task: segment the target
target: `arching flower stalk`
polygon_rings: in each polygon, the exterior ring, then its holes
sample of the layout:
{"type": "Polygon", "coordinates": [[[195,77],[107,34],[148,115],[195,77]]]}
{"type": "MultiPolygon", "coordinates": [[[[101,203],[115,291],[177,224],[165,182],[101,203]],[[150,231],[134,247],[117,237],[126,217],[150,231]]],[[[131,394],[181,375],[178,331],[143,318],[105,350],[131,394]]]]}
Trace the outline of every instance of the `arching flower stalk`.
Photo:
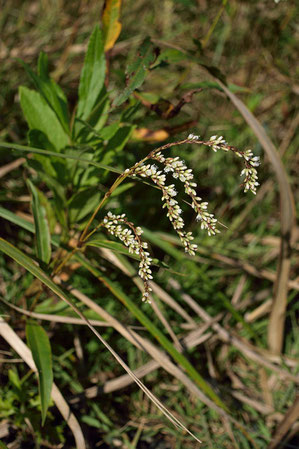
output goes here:
{"type": "Polygon", "coordinates": [[[114,190],[127,176],[147,178],[152,180],[162,193],[163,208],[167,208],[167,216],[180,239],[186,252],[193,257],[197,249],[197,245],[192,243],[193,237],[192,233],[184,230],[185,224],[181,215],[183,211],[175,198],[177,194],[174,184],[166,184],[167,174],[170,173],[176,179],[183,183],[185,192],[191,199],[191,206],[197,214],[196,219],[201,222],[201,228],[207,230],[209,236],[220,232],[217,228],[217,219],[207,211],[208,203],[204,201],[197,195],[196,190],[197,185],[194,181],[194,176],[192,170],[186,166],[185,162],[178,157],[164,157],[162,151],[184,144],[193,144],[209,146],[213,151],[223,150],[227,152],[231,151],[244,160],[245,166],[240,175],[245,175],[243,183],[245,193],[250,190],[255,195],[258,184],[256,167],[260,166],[259,157],[254,156],[251,150],[242,151],[228,144],[222,136],[213,136],[207,141],[200,140],[199,136],[190,134],[187,139],[176,142],[170,142],[152,151],[143,159],[130,168],[126,169],[123,174],[119,176],[111,188],[105,195],[98,207],[94,212],[80,239],[81,244],[87,240],[99,227],[104,226],[110,234],[114,235],[118,238],[129,248],[129,252],[134,253],[140,257],[139,270],[139,275],[143,281],[144,285],[143,301],[150,302],[150,296],[151,288],[149,283],[152,278],[152,272],[150,266],[152,260],[147,250],[147,243],[142,241],[140,237],[142,231],[140,227],[135,227],[133,223],[129,222],[124,214],[115,216],[111,211],[98,226],[86,236],[87,230],[95,216],[114,190]],[[151,159],[164,166],[161,171],[155,164],[146,163],[151,159]]]}
{"type": "Polygon", "coordinates": [[[209,141],[200,141],[197,135],[189,134],[187,141],[191,143],[200,144],[205,145],[211,147],[214,152],[216,152],[220,149],[227,152],[231,151],[239,157],[244,159],[245,164],[245,168],[241,172],[240,176],[246,175],[243,182],[244,188],[245,193],[250,190],[254,194],[256,194],[256,189],[259,184],[257,181],[258,180],[256,167],[260,166],[260,159],[258,156],[254,156],[251,150],[242,151],[233,146],[228,145],[224,138],[221,136],[217,137],[216,135],[210,137],[209,141]]]}
{"type": "Polygon", "coordinates": [[[150,267],[152,260],[148,251],[147,252],[148,246],[147,242],[143,242],[140,237],[144,231],[139,227],[135,227],[133,223],[128,221],[125,214],[116,215],[109,211],[102,223],[111,235],[113,235],[122,241],[128,248],[130,253],[133,253],[140,257],[139,270],[138,274],[143,281],[144,286],[144,290],[142,298],[143,301],[150,302],[149,295],[152,290],[148,282],[153,279],[152,272],[150,267]]]}

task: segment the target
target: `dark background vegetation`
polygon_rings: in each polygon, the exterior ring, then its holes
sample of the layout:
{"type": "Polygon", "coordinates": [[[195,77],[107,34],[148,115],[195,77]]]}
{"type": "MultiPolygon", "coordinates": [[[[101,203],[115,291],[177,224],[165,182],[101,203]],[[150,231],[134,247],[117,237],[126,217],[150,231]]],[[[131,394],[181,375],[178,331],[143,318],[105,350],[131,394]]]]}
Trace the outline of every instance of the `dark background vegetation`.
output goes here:
{"type": "MultiPolygon", "coordinates": [[[[190,131],[205,138],[215,134],[224,136],[228,143],[242,149],[251,148],[262,160],[259,175],[261,185],[256,196],[243,194],[240,185],[240,162],[232,155],[189,146],[179,153],[194,170],[202,197],[210,203],[210,207],[224,226],[216,237],[210,239],[199,229],[191,212],[185,217],[200,247],[196,260],[180,257],[171,250],[178,244],[161,207],[159,193],[142,183],[113,199],[113,207],[120,207],[138,225],[158,234],[160,240],[168,243],[166,247],[151,241],[151,252],[178,274],[155,268],[155,279],[201,326],[204,322],[182,301],[182,292],[190,295],[213,317],[220,313],[219,323],[241,339],[266,350],[268,324],[280,243],[279,191],[271,166],[252,130],[222,92],[207,85],[203,91],[195,94],[175,118],[166,119],[143,105],[133,121],[137,128],[146,128],[151,131],[164,130],[169,134],[165,141],[184,139],[190,131]],[[219,291],[229,298],[237,315],[220,299],[219,291]],[[172,283],[171,278],[179,282],[180,288],[172,283]]],[[[109,89],[119,92],[125,87],[125,67],[135,58],[141,42],[148,35],[160,50],[169,48],[199,53],[203,63],[218,68],[227,78],[229,85],[261,123],[280,153],[293,193],[298,192],[298,161],[296,130],[299,123],[297,106],[299,89],[297,59],[298,30],[296,1],[282,0],[277,4],[272,0],[228,0],[223,8],[221,0],[128,0],[123,3],[121,15],[122,32],[110,55],[109,89]]],[[[162,369],[155,370],[143,379],[154,393],[203,440],[202,448],[267,448],[286,412],[294,403],[296,395],[295,383],[249,359],[232,345],[223,342],[213,329],[210,338],[186,352],[191,363],[211,385],[250,433],[253,443],[207,406],[191,396],[180,382],[162,369]]],[[[141,449],[196,448],[197,443],[171,426],[135,385],[90,399],[84,397],[84,389],[123,375],[123,371],[86,328],[45,322],[44,326],[50,337],[53,354],[55,380],[68,402],[79,396],[81,401],[73,401],[72,408],[79,420],[89,447],[141,449]]],[[[26,144],[27,125],[22,115],[18,97],[18,85],[30,85],[19,58],[35,69],[40,50],[48,53],[51,75],[64,90],[72,107],[76,104],[79,79],[89,36],[95,24],[100,23],[103,2],[94,0],[69,2],[60,0],[20,1],[1,1],[0,34],[0,78],[1,140],[26,144]]],[[[71,433],[54,406],[50,408],[45,427],[41,428],[37,382],[22,360],[12,363],[17,356],[1,339],[0,354],[1,362],[0,435],[10,448],[74,447],[71,433]],[[16,395],[9,369],[24,380],[22,395],[16,395]]],[[[187,61],[173,62],[149,73],[140,91],[176,104],[187,91],[212,80],[205,70],[187,61]]],[[[293,373],[298,374],[298,328],[296,324],[298,280],[296,276],[296,259],[292,255],[283,355],[289,358],[276,360],[277,366],[293,373]]],[[[70,282],[128,326],[140,324],[105,287],[81,268],[71,274],[70,282]]],[[[15,304],[29,309],[34,293],[29,290],[34,278],[1,254],[1,296],[15,304]]],[[[19,166],[1,177],[1,204],[15,212],[30,215],[30,197],[26,186],[23,166],[19,166]]],[[[134,370],[150,359],[110,327],[102,329],[102,334],[134,370]]],[[[119,169],[133,164],[155,147],[153,142],[132,139],[110,164],[119,169]]],[[[130,279],[107,260],[99,259],[106,273],[138,304],[140,292],[130,279]]],[[[32,237],[1,219],[1,233],[14,244],[21,242],[23,249],[33,247],[32,237]]],[[[188,332],[182,318],[161,302],[162,311],[179,339],[188,332]]],[[[24,339],[24,316],[1,305],[1,313],[24,339]]],[[[2,167],[20,157],[18,153],[0,149],[0,160],[2,167]]],[[[298,443],[293,425],[282,447],[295,448],[298,443]]],[[[163,330],[162,326],[147,305],[141,305],[142,310],[163,330]]],[[[108,177],[103,182],[107,189],[113,177],[108,177]]],[[[144,329],[142,335],[151,338],[144,329]]]]}

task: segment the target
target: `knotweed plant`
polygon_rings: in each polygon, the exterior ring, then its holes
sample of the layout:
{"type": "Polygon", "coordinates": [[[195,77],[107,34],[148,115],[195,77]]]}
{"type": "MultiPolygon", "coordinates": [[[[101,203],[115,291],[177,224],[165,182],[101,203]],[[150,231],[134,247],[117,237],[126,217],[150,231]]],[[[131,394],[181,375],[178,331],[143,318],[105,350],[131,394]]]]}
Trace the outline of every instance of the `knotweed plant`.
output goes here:
{"type": "Polygon", "coordinates": [[[144,285],[142,300],[150,303],[150,294],[152,290],[149,283],[153,279],[151,267],[152,258],[147,250],[149,245],[141,239],[142,232],[141,228],[128,221],[125,214],[115,215],[110,211],[95,229],[86,236],[87,229],[95,216],[117,186],[127,177],[149,178],[161,192],[162,208],[166,210],[166,215],[182,243],[185,250],[190,256],[194,256],[198,246],[192,242],[194,238],[191,232],[186,231],[186,226],[183,218],[181,205],[176,198],[178,193],[174,184],[168,182],[170,177],[182,182],[184,191],[191,201],[190,205],[196,214],[196,220],[201,224],[201,229],[206,230],[209,236],[213,236],[220,232],[217,226],[217,219],[208,210],[208,202],[202,200],[197,193],[197,185],[194,181],[194,176],[193,172],[180,157],[165,157],[163,152],[174,146],[179,146],[183,144],[191,144],[204,145],[210,148],[215,152],[222,150],[226,152],[232,152],[243,159],[245,166],[241,172],[241,176],[244,176],[243,184],[244,192],[250,191],[255,195],[258,184],[256,167],[260,164],[259,157],[253,155],[251,150],[242,151],[233,146],[228,145],[223,136],[211,136],[208,141],[200,140],[199,136],[190,134],[187,139],[181,141],[169,143],[152,151],[143,159],[124,171],[109,190],[94,213],[80,240],[83,244],[99,227],[104,227],[111,234],[123,242],[130,252],[140,257],[139,273],[144,285]]]}

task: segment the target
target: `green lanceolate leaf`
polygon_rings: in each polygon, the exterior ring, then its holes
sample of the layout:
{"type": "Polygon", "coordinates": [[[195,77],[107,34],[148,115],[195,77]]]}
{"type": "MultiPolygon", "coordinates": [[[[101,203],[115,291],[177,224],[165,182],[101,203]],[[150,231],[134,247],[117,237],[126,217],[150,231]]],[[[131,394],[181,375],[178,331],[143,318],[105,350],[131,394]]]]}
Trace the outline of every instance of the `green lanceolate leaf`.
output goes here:
{"type": "Polygon", "coordinates": [[[39,259],[48,264],[51,258],[51,253],[50,234],[48,221],[45,207],[41,203],[38,193],[38,190],[33,184],[30,180],[27,180],[28,185],[32,195],[32,210],[34,218],[36,237],[37,255],[39,259]]]}
{"type": "Polygon", "coordinates": [[[30,129],[37,129],[45,134],[50,142],[53,144],[58,152],[69,144],[69,138],[62,126],[55,113],[51,108],[43,97],[37,92],[29,89],[23,86],[19,87],[20,103],[26,120],[30,129]]]}
{"type": "Polygon", "coordinates": [[[129,66],[128,71],[128,77],[129,81],[127,86],[121,94],[114,100],[113,105],[118,106],[127,100],[133,91],[140,87],[144,81],[147,74],[149,68],[155,57],[152,50],[152,45],[150,39],[146,38],[139,50],[140,57],[129,66]]]}
{"type": "Polygon", "coordinates": [[[78,104],[77,117],[86,120],[89,116],[99,99],[99,95],[104,85],[106,65],[105,59],[104,46],[101,31],[97,25],[94,29],[89,41],[87,52],[85,58],[84,65],[81,74],[79,88],[79,100],[78,104]]]}
{"type": "Polygon", "coordinates": [[[48,64],[48,59],[47,55],[42,51],[39,56],[38,63],[38,74],[40,78],[44,83],[43,92],[47,100],[53,109],[56,113],[62,124],[66,132],[69,134],[70,130],[69,123],[69,117],[67,99],[63,91],[58,84],[56,84],[54,80],[49,77],[48,64]]]}
{"type": "Polygon", "coordinates": [[[30,222],[8,210],[0,206],[0,217],[5,219],[10,222],[19,226],[23,229],[24,229],[32,233],[34,233],[34,225],[30,222]]]}
{"type": "Polygon", "coordinates": [[[35,323],[26,324],[26,333],[27,341],[32,353],[33,359],[37,368],[39,383],[39,388],[41,403],[42,424],[43,426],[46,418],[47,410],[49,406],[53,381],[52,358],[50,342],[47,334],[43,328],[35,323]]]}
{"type": "Polygon", "coordinates": [[[55,113],[61,124],[64,130],[68,135],[70,131],[69,126],[69,119],[68,114],[67,101],[65,96],[61,88],[49,77],[48,70],[48,58],[45,53],[41,52],[39,56],[38,65],[38,75],[32,71],[32,70],[28,65],[21,61],[21,62],[30,78],[31,78],[36,88],[47,102],[52,109],[55,113]]]}

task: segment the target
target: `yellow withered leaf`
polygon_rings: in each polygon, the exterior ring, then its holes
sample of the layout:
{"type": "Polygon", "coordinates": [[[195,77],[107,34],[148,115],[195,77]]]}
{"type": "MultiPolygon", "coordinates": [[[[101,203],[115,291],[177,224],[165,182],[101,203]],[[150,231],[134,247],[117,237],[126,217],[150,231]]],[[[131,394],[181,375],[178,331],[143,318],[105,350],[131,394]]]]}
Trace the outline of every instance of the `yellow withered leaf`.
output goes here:
{"type": "Polygon", "coordinates": [[[120,11],[122,0],[105,0],[102,16],[103,33],[104,41],[104,47],[105,51],[110,50],[114,45],[116,41],[119,36],[122,27],[119,21],[120,11]]]}
{"type": "Polygon", "coordinates": [[[136,140],[148,142],[159,142],[163,141],[169,137],[169,133],[165,130],[163,129],[155,130],[151,130],[147,128],[138,128],[133,131],[132,136],[133,139],[136,140]]]}

